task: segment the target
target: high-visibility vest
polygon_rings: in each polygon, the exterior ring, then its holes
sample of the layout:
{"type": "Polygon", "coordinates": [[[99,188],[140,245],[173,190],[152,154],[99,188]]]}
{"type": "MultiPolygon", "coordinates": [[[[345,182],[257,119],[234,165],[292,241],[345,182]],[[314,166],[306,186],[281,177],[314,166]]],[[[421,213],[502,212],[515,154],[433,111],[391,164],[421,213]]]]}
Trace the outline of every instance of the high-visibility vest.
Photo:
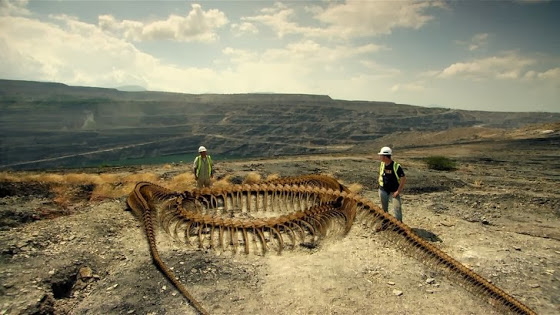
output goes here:
{"type": "MultiPolygon", "coordinates": [[[[385,163],[383,162],[380,163],[379,174],[379,186],[382,187],[383,185],[383,178],[382,178],[384,171],[385,167],[385,163]]],[[[397,175],[397,171],[400,165],[396,162],[393,161],[393,170],[399,184],[400,184],[400,178],[398,174],[397,175]]]]}
{"type": "MultiPolygon", "coordinates": [[[[200,172],[202,160],[203,159],[199,156],[196,157],[197,161],[197,165],[196,176],[198,177],[200,172]]],[[[207,155],[206,158],[207,158],[208,166],[209,177],[211,176],[212,172],[212,161],[210,155],[207,155]]]]}

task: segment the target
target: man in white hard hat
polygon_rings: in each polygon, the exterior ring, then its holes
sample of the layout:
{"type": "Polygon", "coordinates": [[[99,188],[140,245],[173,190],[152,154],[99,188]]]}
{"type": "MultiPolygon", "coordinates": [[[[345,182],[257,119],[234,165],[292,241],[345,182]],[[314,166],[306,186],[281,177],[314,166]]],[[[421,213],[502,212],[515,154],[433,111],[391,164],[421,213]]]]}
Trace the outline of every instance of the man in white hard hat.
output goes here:
{"type": "Polygon", "coordinates": [[[388,213],[388,201],[392,199],[393,203],[394,215],[396,219],[402,222],[401,193],[406,182],[406,176],[400,164],[392,160],[392,150],[388,147],[382,147],[378,154],[380,161],[378,182],[379,184],[379,195],[383,210],[388,213]]]}
{"type": "Polygon", "coordinates": [[[213,165],[211,157],[207,154],[207,150],[204,146],[200,146],[198,150],[199,154],[195,159],[193,163],[193,170],[195,177],[197,181],[197,188],[210,187],[211,185],[211,178],[213,178],[213,165]]]}

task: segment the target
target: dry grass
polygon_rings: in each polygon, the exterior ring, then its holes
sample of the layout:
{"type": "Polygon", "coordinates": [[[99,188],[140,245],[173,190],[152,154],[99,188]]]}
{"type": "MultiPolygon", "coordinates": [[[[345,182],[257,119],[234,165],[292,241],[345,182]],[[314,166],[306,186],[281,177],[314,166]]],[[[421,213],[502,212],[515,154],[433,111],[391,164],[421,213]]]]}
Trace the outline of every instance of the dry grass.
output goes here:
{"type": "Polygon", "coordinates": [[[63,175],[55,174],[40,174],[37,176],[39,182],[61,183],[64,183],[65,181],[64,177],[63,175]]]}
{"type": "Polygon", "coordinates": [[[51,189],[51,190],[55,195],[56,196],[52,200],[60,206],[65,207],[66,207],[71,204],[72,198],[72,193],[71,195],[72,190],[70,190],[66,187],[63,185],[54,185],[51,189]]]}
{"type": "Polygon", "coordinates": [[[219,188],[223,188],[227,187],[231,185],[231,175],[227,175],[222,178],[222,179],[215,181],[212,185],[212,187],[219,188]]]}
{"type": "Polygon", "coordinates": [[[19,176],[16,176],[8,172],[0,172],[0,181],[11,182],[19,182],[19,176]]]}
{"type": "MultiPolygon", "coordinates": [[[[76,195],[80,195],[80,188],[83,196],[83,189],[78,185],[93,185],[89,199],[92,200],[101,200],[111,198],[118,198],[126,196],[132,191],[137,183],[145,181],[153,183],[167,188],[174,191],[185,191],[196,187],[196,181],[192,172],[187,172],[177,175],[166,181],[157,174],[148,172],[144,173],[104,173],[98,174],[78,173],[56,174],[50,173],[4,172],[0,172],[0,181],[13,182],[33,182],[48,183],[51,191],[55,196],[54,201],[61,206],[67,206],[76,202],[76,195]]],[[[256,184],[262,182],[262,177],[259,173],[253,172],[249,172],[243,180],[243,184],[256,184]]],[[[219,180],[214,180],[212,186],[218,188],[224,188],[231,185],[231,179],[232,175],[226,175],[219,180]]],[[[348,186],[349,190],[355,193],[359,192],[364,188],[359,184],[355,183],[348,186]]],[[[266,177],[266,181],[280,178],[280,174],[271,174],[266,177]]]]}
{"type": "Polygon", "coordinates": [[[159,175],[152,173],[138,173],[134,174],[124,173],[109,173],[95,174],[79,173],[57,174],[50,173],[4,172],[0,172],[0,181],[13,182],[35,182],[52,184],[50,189],[55,195],[54,201],[59,205],[66,206],[73,202],[74,195],[78,192],[77,185],[94,185],[93,190],[91,192],[90,200],[100,200],[108,198],[119,198],[128,195],[134,188],[137,182],[146,181],[163,186],[172,190],[182,191],[195,186],[194,174],[186,173],[175,176],[169,182],[164,182],[159,175]]]}
{"type": "Polygon", "coordinates": [[[145,181],[147,182],[158,183],[160,182],[160,177],[157,175],[153,173],[137,173],[135,174],[130,174],[126,176],[124,176],[123,181],[124,182],[136,182],[134,183],[145,181]]]}
{"type": "Polygon", "coordinates": [[[65,181],[70,184],[102,184],[102,180],[99,175],[95,174],[77,173],[73,173],[65,175],[65,181]]]}
{"type": "Polygon", "coordinates": [[[196,182],[194,174],[191,172],[187,172],[175,176],[168,182],[166,183],[165,187],[172,190],[177,191],[182,191],[187,190],[187,189],[196,187],[196,182]]]}
{"type": "Polygon", "coordinates": [[[362,191],[363,187],[364,186],[358,183],[353,183],[346,187],[353,193],[357,193],[356,194],[362,191]]]}
{"type": "Polygon", "coordinates": [[[91,194],[90,200],[101,200],[109,198],[116,198],[124,196],[131,192],[134,188],[134,184],[130,183],[129,185],[116,185],[112,183],[104,183],[102,184],[96,185],[91,194]]]}
{"type": "Polygon", "coordinates": [[[243,181],[243,184],[256,184],[260,182],[262,178],[261,175],[255,172],[251,172],[247,174],[243,181]]]}
{"type": "Polygon", "coordinates": [[[276,179],[280,178],[280,175],[276,173],[272,174],[271,174],[266,177],[266,181],[272,180],[276,180],[276,179]]]}

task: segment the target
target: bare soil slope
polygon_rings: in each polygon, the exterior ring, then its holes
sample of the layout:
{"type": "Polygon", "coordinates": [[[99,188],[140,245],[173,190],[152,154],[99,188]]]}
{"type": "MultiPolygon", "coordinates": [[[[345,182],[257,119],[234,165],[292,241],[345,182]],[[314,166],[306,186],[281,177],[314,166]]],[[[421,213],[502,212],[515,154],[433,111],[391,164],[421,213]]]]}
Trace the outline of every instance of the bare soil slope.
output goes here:
{"type": "Polygon", "coordinates": [[[451,128],[481,126],[497,128],[515,128],[531,123],[555,122],[560,120],[560,113],[470,111],[445,108],[432,108],[387,102],[332,100],[328,95],[282,94],[192,94],[153,92],[125,92],[112,89],[68,86],[63,84],[0,79],[0,169],[14,169],[21,170],[97,166],[125,160],[143,159],[144,164],[150,163],[145,158],[167,157],[179,161],[182,156],[193,154],[200,143],[210,144],[213,152],[229,158],[264,156],[271,157],[293,155],[330,154],[356,152],[381,137],[397,133],[446,131],[451,128]]]}
{"type": "MultiPolygon", "coordinates": [[[[408,183],[404,196],[404,222],[426,239],[541,314],[556,314],[560,312],[560,158],[557,130],[532,136],[488,142],[431,145],[423,148],[396,149],[394,158],[405,167],[408,183]],[[438,154],[453,157],[460,167],[455,172],[440,172],[427,169],[421,158],[438,154]]],[[[96,194],[94,185],[75,185],[70,195],[52,188],[57,186],[49,182],[18,182],[4,179],[1,183],[0,216],[0,314],[194,314],[193,309],[152,264],[145,236],[138,222],[126,208],[124,196],[109,198],[96,194]]],[[[375,232],[356,222],[348,235],[328,237],[318,248],[301,248],[278,255],[271,253],[264,256],[200,251],[176,242],[164,233],[158,233],[158,245],[163,258],[197,299],[213,314],[491,314],[496,312],[488,303],[468,293],[437,270],[430,269],[408,254],[398,250],[384,236],[384,232],[375,232]]],[[[370,154],[359,156],[303,156],[285,159],[226,162],[217,163],[217,177],[229,175],[232,182],[241,181],[249,172],[258,173],[264,178],[269,175],[330,174],[347,185],[360,186],[363,197],[377,200],[375,183],[377,164],[373,147],[370,154]]],[[[188,170],[189,164],[175,165],[121,169],[89,170],[108,176],[118,171],[134,174],[153,173],[163,181],[188,170]]],[[[17,177],[24,173],[10,173],[17,177]]]]}

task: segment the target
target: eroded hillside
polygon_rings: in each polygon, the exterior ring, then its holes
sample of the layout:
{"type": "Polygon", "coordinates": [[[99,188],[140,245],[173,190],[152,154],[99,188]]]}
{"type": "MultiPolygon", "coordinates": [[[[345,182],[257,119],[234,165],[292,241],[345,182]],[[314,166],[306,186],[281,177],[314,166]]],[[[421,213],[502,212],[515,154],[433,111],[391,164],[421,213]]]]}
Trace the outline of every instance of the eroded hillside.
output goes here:
{"type": "Polygon", "coordinates": [[[273,94],[198,95],[154,92],[124,92],[113,89],[67,86],[63,84],[0,80],[0,119],[1,145],[0,169],[38,169],[52,167],[98,166],[109,161],[164,156],[184,156],[188,159],[202,143],[211,148],[212,153],[225,157],[271,157],[282,155],[355,152],[375,144],[375,140],[387,135],[405,132],[436,132],[459,127],[481,126],[500,128],[518,127],[527,123],[560,121],[560,114],[546,113],[507,113],[464,111],[441,108],[430,108],[384,102],[342,101],[319,95],[273,94]]]}

